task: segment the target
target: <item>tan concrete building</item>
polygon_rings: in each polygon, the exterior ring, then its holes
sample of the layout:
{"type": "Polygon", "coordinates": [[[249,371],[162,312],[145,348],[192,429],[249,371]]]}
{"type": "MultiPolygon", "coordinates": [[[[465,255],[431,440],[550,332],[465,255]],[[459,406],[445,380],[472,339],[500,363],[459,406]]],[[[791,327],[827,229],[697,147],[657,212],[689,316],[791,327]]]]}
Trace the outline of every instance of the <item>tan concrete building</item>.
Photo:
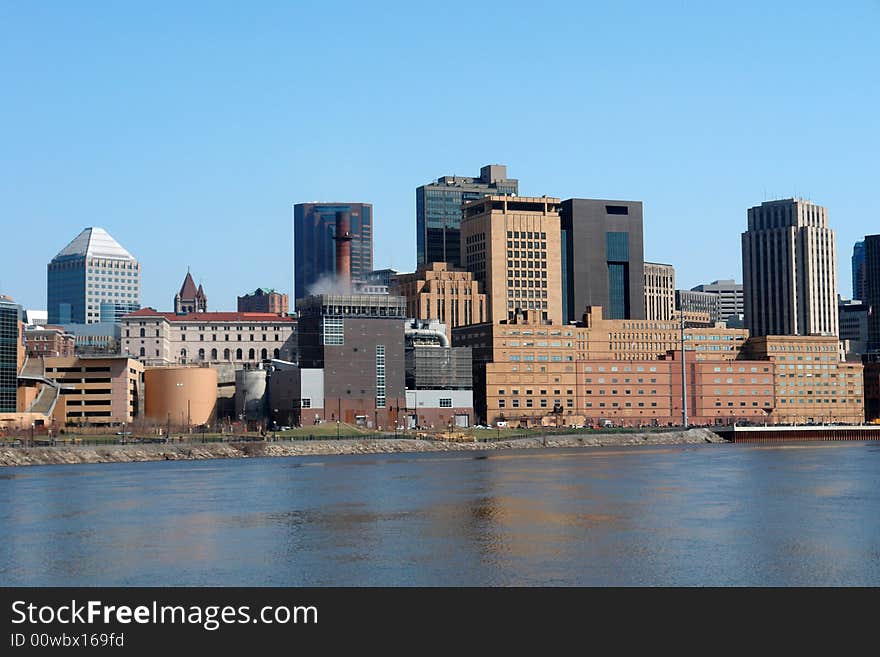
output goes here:
{"type": "MultiPolygon", "coordinates": [[[[607,320],[602,318],[602,307],[588,307],[580,324],[554,325],[545,323],[532,312],[518,314],[508,321],[460,327],[453,332],[455,346],[472,346],[474,365],[474,406],[477,417],[490,422],[502,413],[509,418],[518,417],[533,425],[556,408],[563,419],[596,418],[599,410],[608,411],[602,418],[624,417],[633,422],[648,421],[669,422],[670,412],[680,414],[681,410],[670,398],[670,389],[658,388],[652,400],[635,400],[632,414],[624,413],[626,400],[616,408],[610,400],[593,400],[588,407],[582,373],[594,363],[606,362],[617,371],[642,367],[658,373],[672,366],[656,364],[668,358],[668,353],[681,349],[682,335],[678,323],[643,320],[607,320]],[[638,403],[658,404],[639,408],[638,403]],[[666,398],[665,406],[657,396],[666,398]]],[[[717,366],[738,359],[748,334],[744,329],[706,328],[685,330],[684,337],[689,361],[696,363],[713,363],[717,366]]],[[[622,396],[624,388],[603,388],[594,395],[622,396]]],[[[748,409],[742,416],[764,416],[763,396],[760,413],[754,412],[750,397],[748,407],[735,407],[748,409]]]]}
{"type": "Polygon", "coordinates": [[[240,367],[247,363],[252,364],[273,358],[294,361],[296,357],[296,320],[290,317],[265,313],[201,312],[182,315],[159,312],[151,308],[144,308],[124,317],[122,321],[122,352],[150,366],[159,366],[201,363],[230,364],[240,367]]]}
{"type": "Polygon", "coordinates": [[[214,368],[189,366],[191,367],[155,367],[147,368],[144,373],[145,416],[149,419],[159,423],[168,423],[178,427],[190,427],[214,423],[217,400],[217,372],[214,368]]]}
{"type": "MultiPolygon", "coordinates": [[[[601,307],[591,307],[579,325],[548,325],[527,312],[509,321],[461,327],[454,331],[454,344],[472,347],[474,360],[474,409],[478,420],[493,422],[503,419],[525,424],[546,424],[547,415],[558,415],[562,424],[604,419],[625,424],[674,423],[681,421],[681,334],[675,324],[642,320],[603,320],[601,307]]],[[[842,362],[835,336],[767,336],[748,339],[746,330],[709,327],[685,329],[684,336],[687,357],[688,405],[691,424],[708,424],[742,422],[794,423],[827,422],[859,423],[865,421],[863,364],[842,362]]]]}
{"type": "Polygon", "coordinates": [[[794,198],[765,202],[748,210],[748,230],[742,234],[742,248],[745,324],[753,336],[774,335],[838,335],[837,276],[837,258],[834,231],[829,227],[827,209],[806,200],[794,198]]]}
{"type": "Polygon", "coordinates": [[[865,419],[863,365],[859,363],[845,362],[840,357],[838,339],[833,336],[760,336],[749,339],[744,352],[751,358],[771,361],[775,367],[776,402],[771,421],[778,423],[814,423],[831,422],[860,423],[865,419]]]}
{"type": "Polygon", "coordinates": [[[485,294],[480,293],[478,283],[471,272],[457,269],[443,262],[435,262],[419,266],[415,273],[398,274],[391,282],[389,294],[403,296],[406,300],[406,309],[407,317],[417,319],[436,319],[447,326],[447,335],[451,343],[453,327],[486,322],[487,318],[487,302],[485,294]]]}
{"type": "Polygon", "coordinates": [[[646,320],[668,321],[675,317],[675,271],[673,265],[665,264],[644,262],[646,320]]]}
{"type": "Polygon", "coordinates": [[[143,365],[136,360],[123,356],[90,358],[70,357],[54,357],[42,359],[45,378],[60,384],[66,408],[65,423],[71,425],[111,426],[131,422],[137,415],[143,365]]]}
{"type": "Polygon", "coordinates": [[[488,302],[488,319],[495,322],[513,318],[518,309],[535,311],[541,320],[558,324],[562,323],[561,257],[559,199],[544,197],[488,196],[462,205],[463,219],[461,225],[461,260],[465,267],[481,285],[488,302]]]}
{"type": "MultiPolygon", "coordinates": [[[[595,306],[587,309],[582,317],[582,321],[575,329],[578,347],[578,358],[582,360],[597,359],[624,360],[654,360],[664,357],[669,351],[681,350],[682,336],[679,321],[621,320],[604,319],[601,307],[595,306]]],[[[700,329],[686,328],[684,334],[687,351],[696,353],[696,360],[732,360],[737,359],[748,336],[746,329],[731,329],[720,327],[705,327],[700,329]]]]}

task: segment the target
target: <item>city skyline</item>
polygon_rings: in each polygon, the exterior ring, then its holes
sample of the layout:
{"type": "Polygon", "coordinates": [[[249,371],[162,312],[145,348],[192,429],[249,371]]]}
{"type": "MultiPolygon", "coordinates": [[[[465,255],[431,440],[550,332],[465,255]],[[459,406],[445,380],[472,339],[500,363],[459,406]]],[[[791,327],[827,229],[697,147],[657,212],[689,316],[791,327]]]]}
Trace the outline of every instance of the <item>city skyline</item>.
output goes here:
{"type": "MultiPolygon", "coordinates": [[[[190,266],[211,294],[213,308],[234,309],[237,296],[262,286],[293,294],[292,204],[312,200],[357,199],[374,204],[374,267],[416,270],[415,188],[442,175],[472,175],[487,162],[503,162],[521,183],[520,195],[565,198],[627,198],[644,202],[644,260],[674,264],[679,288],[743,275],[737,246],[748,208],[766,200],[804,196],[827,208],[840,253],[848,253],[880,214],[880,201],[871,196],[874,151],[880,146],[875,86],[867,85],[879,57],[870,30],[880,12],[875,2],[835,13],[821,6],[770,8],[752,2],[723,10],[642,6],[643,22],[633,25],[629,7],[524,9],[505,17],[468,5],[473,21],[491,21],[504,36],[490,36],[451,58],[501,60],[518,78],[574,90],[568,102],[497,104],[497,97],[461,102],[485,84],[479,77],[461,80],[455,93],[405,84],[444,52],[443,30],[461,30],[453,16],[430,16],[438,28],[426,39],[399,28],[425,19],[428,8],[403,7],[370,34],[376,46],[361,58],[345,36],[356,33],[364,7],[337,16],[331,8],[268,8],[244,23],[240,9],[225,8],[206,26],[198,9],[181,7],[174,25],[131,8],[100,9],[60,7],[47,16],[29,7],[4,8],[0,44],[4,61],[28,64],[4,69],[12,102],[1,109],[7,155],[0,166],[5,237],[20,245],[0,263],[0,289],[27,308],[45,308],[45,266],[70,237],[87,226],[101,226],[135,254],[143,266],[142,305],[166,309],[183,267],[190,266]],[[304,87],[320,96],[357,95],[364,101],[356,114],[327,102],[293,103],[304,87]],[[300,26],[316,23],[338,27],[342,46],[324,61],[319,38],[300,26]],[[550,37],[559,46],[537,58],[513,43],[550,37]],[[455,123],[454,138],[424,140],[426,125],[438,132],[455,123]],[[596,23],[607,26],[590,41],[571,38],[596,23]],[[626,54],[613,46],[624,25],[629,39],[626,54]],[[721,34],[709,28],[721,21],[731,29],[721,34]],[[785,23],[786,31],[753,27],[785,23]],[[740,35],[749,33],[750,47],[743,50],[740,35]],[[75,37],[66,28],[74,19],[79,27],[75,37]]],[[[852,284],[849,267],[839,266],[838,292],[847,297],[852,284]]]]}

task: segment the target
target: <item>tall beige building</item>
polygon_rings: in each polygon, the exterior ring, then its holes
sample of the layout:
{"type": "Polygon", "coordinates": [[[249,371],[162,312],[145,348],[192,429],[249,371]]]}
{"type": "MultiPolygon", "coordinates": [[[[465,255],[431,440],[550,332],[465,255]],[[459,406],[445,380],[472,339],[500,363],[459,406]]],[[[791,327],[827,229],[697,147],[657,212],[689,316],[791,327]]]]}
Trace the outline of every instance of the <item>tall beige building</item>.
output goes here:
{"type": "Polygon", "coordinates": [[[461,261],[483,287],[488,303],[488,320],[493,322],[514,318],[518,310],[533,310],[541,321],[562,322],[560,218],[559,212],[560,202],[558,198],[542,197],[488,196],[463,204],[463,217],[461,225],[461,261]]]}
{"type": "Polygon", "coordinates": [[[646,320],[662,321],[671,320],[675,315],[675,275],[674,266],[667,264],[644,262],[646,320]]]}
{"type": "Polygon", "coordinates": [[[748,230],[742,234],[742,249],[745,323],[752,336],[779,335],[838,335],[837,280],[837,264],[835,234],[828,224],[827,209],[801,198],[765,202],[748,210],[748,230]]]}
{"type": "Polygon", "coordinates": [[[426,265],[420,265],[416,272],[396,275],[391,282],[389,293],[404,297],[406,301],[407,317],[421,319],[436,319],[446,325],[448,338],[452,341],[452,327],[486,322],[487,313],[486,295],[479,292],[479,285],[470,272],[457,269],[444,262],[434,262],[426,265]]]}

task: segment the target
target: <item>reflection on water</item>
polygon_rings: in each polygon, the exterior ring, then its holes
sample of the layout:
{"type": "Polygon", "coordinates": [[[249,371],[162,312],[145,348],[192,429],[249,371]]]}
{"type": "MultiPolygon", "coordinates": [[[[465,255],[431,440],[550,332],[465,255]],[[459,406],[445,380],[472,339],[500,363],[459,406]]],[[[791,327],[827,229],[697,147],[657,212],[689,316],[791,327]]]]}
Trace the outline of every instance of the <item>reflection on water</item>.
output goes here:
{"type": "Polygon", "coordinates": [[[880,445],[835,443],[822,445],[653,447],[602,449],[334,457],[6,468],[0,474],[0,585],[880,585],[880,445]]]}

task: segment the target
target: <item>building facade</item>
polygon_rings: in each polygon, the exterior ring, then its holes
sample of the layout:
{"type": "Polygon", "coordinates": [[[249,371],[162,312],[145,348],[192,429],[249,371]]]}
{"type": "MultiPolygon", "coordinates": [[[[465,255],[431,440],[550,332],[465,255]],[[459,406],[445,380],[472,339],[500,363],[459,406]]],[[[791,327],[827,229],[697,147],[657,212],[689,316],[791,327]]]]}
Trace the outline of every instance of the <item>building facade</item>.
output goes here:
{"type": "Polygon", "coordinates": [[[692,288],[692,291],[699,292],[713,293],[718,295],[720,300],[720,320],[725,322],[742,318],[744,313],[743,289],[743,285],[731,279],[725,279],[723,280],[716,280],[710,283],[698,285],[692,288]]]}
{"type": "Polygon", "coordinates": [[[852,274],[853,300],[865,300],[865,242],[863,240],[855,242],[851,259],[852,269],[852,274]]]}
{"type": "Polygon", "coordinates": [[[837,295],[837,260],[834,231],[829,227],[827,209],[799,198],[765,202],[748,210],[748,230],[742,234],[742,250],[745,323],[753,336],[774,335],[838,335],[837,295]]]}
{"type": "Polygon", "coordinates": [[[132,422],[138,415],[143,366],[139,361],[122,356],[112,357],[88,357],[44,358],[43,362],[45,377],[60,385],[65,409],[65,424],[72,425],[113,426],[132,422]]]}
{"type": "Polygon", "coordinates": [[[47,294],[48,298],[48,323],[53,324],[111,322],[119,322],[122,316],[140,307],[140,267],[138,261],[102,228],[92,227],[85,229],[54,257],[48,266],[47,294]]]}
{"type": "Polygon", "coordinates": [[[654,263],[644,262],[644,280],[646,319],[664,321],[673,319],[675,315],[676,302],[675,281],[675,271],[673,265],[654,263]]]}
{"type": "Polygon", "coordinates": [[[466,204],[463,209],[464,217],[461,226],[461,257],[465,267],[480,285],[487,298],[489,321],[512,318],[518,310],[534,310],[542,320],[560,324],[562,318],[559,199],[547,197],[488,196],[466,204]]]}
{"type": "Polygon", "coordinates": [[[207,311],[207,298],[200,283],[197,289],[189,271],[188,271],[179,291],[174,298],[174,312],[178,314],[203,313],[207,311]]]}
{"type": "Polygon", "coordinates": [[[838,309],[839,319],[839,338],[844,347],[844,351],[849,355],[859,355],[867,352],[868,338],[868,328],[869,318],[868,305],[865,301],[853,300],[840,300],[838,309]]]}
{"type": "MultiPolygon", "coordinates": [[[[474,354],[474,402],[476,419],[492,423],[500,420],[529,425],[597,423],[605,418],[624,425],[675,424],[682,420],[681,333],[662,323],[639,320],[603,320],[600,307],[594,307],[577,325],[546,326],[527,314],[510,321],[458,328],[454,332],[456,344],[471,346],[474,354]]],[[[858,423],[864,418],[862,364],[841,362],[835,336],[772,336],[749,340],[745,329],[701,328],[684,330],[689,417],[693,424],[724,424],[743,421],[777,423],[835,422],[858,423]]]]}
{"type": "Polygon", "coordinates": [[[302,203],[294,205],[294,293],[296,299],[325,291],[333,291],[336,274],[335,243],[336,217],[337,212],[348,212],[350,217],[350,276],[352,281],[363,281],[373,268],[373,206],[367,203],[302,203]]]}
{"type": "Polygon", "coordinates": [[[714,293],[689,290],[675,290],[675,303],[676,309],[684,318],[686,327],[697,326],[714,326],[716,322],[722,321],[721,299],[719,295],[714,293]]]}
{"type": "Polygon", "coordinates": [[[66,357],[75,355],[75,336],[67,332],[60,326],[47,325],[27,327],[24,332],[25,346],[28,357],[34,357],[57,356],[66,357]]]}
{"type": "Polygon", "coordinates": [[[865,419],[863,364],[841,361],[837,336],[757,336],[749,339],[744,351],[747,358],[773,362],[775,370],[775,404],[770,420],[776,423],[822,423],[841,422],[859,424],[865,419]]]}
{"type": "Polygon", "coordinates": [[[461,266],[460,231],[463,204],[490,195],[518,195],[518,180],[507,178],[506,165],[488,165],[481,168],[480,177],[445,176],[432,183],[418,187],[416,193],[417,245],[417,267],[434,262],[444,262],[453,267],[461,266]]]}
{"type": "Polygon", "coordinates": [[[576,321],[587,306],[602,306],[607,317],[617,319],[646,319],[645,305],[642,202],[586,199],[569,199],[561,203],[563,290],[562,288],[564,321],[576,321]]]}
{"type": "Polygon", "coordinates": [[[868,351],[880,351],[880,234],[866,236],[864,241],[865,247],[864,280],[864,296],[869,308],[868,323],[868,351]]]}
{"type": "Polygon", "coordinates": [[[147,366],[160,366],[194,364],[229,364],[237,368],[275,358],[291,361],[296,359],[296,320],[286,316],[263,313],[205,312],[182,315],[159,312],[151,308],[145,308],[123,317],[121,347],[123,355],[138,359],[147,366]]]}
{"type": "Polygon", "coordinates": [[[254,292],[246,295],[237,297],[237,308],[238,312],[255,312],[287,315],[289,310],[288,294],[280,293],[270,288],[257,288],[254,292]]]}
{"type": "Polygon", "coordinates": [[[404,352],[404,331],[405,303],[403,298],[389,295],[312,295],[298,302],[299,362],[300,377],[309,370],[321,370],[323,409],[315,409],[311,399],[299,409],[299,416],[317,415],[322,421],[339,421],[362,426],[391,429],[397,426],[406,408],[404,352]]]}
{"type": "Polygon", "coordinates": [[[415,273],[398,274],[391,280],[390,293],[404,297],[406,301],[406,317],[418,319],[434,319],[445,324],[448,340],[452,340],[452,328],[463,325],[486,322],[488,310],[486,296],[479,291],[479,285],[471,272],[452,268],[446,262],[433,262],[427,265],[420,265],[415,273]]]}
{"type": "Polygon", "coordinates": [[[18,378],[23,353],[21,332],[22,328],[22,311],[21,306],[15,303],[8,297],[0,296],[0,413],[15,413],[18,409],[18,378]]]}

